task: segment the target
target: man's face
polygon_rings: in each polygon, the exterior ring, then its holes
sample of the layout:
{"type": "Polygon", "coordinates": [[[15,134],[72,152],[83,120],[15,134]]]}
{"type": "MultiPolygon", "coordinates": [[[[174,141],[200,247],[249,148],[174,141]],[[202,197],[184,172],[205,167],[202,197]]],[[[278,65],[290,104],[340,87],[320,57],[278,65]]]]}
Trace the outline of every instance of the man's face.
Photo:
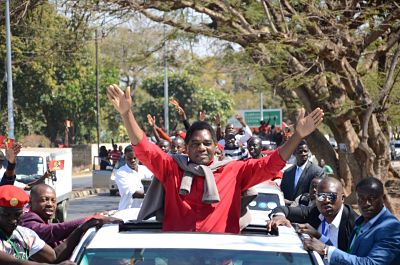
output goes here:
{"type": "Polygon", "coordinates": [[[186,150],[190,160],[197,164],[202,165],[207,165],[213,160],[215,152],[215,143],[209,131],[204,129],[205,130],[200,130],[194,131],[186,147],[186,150]]]}
{"type": "Polygon", "coordinates": [[[159,142],[158,145],[164,152],[168,153],[170,150],[170,143],[168,141],[164,140],[163,140],[159,142]]]}
{"type": "Polygon", "coordinates": [[[297,165],[300,166],[301,166],[307,161],[309,153],[309,149],[308,149],[307,145],[301,145],[303,146],[299,146],[296,150],[296,155],[297,165]]]}
{"type": "Polygon", "coordinates": [[[262,148],[261,140],[259,139],[252,139],[248,142],[248,146],[247,147],[250,154],[252,158],[259,158],[262,148]]]}
{"type": "Polygon", "coordinates": [[[309,191],[310,197],[310,199],[311,201],[316,199],[317,188],[318,184],[323,180],[319,178],[314,178],[311,182],[309,191]]]}
{"type": "Polygon", "coordinates": [[[31,196],[31,200],[30,204],[31,206],[31,210],[40,216],[44,221],[48,221],[51,220],[55,213],[56,207],[56,195],[54,191],[54,190],[49,187],[40,187],[37,191],[37,193],[31,196]]]}
{"type": "Polygon", "coordinates": [[[5,232],[7,236],[10,236],[12,233],[16,228],[21,219],[23,213],[23,209],[21,208],[14,208],[0,207],[0,228],[5,232]]]}
{"type": "Polygon", "coordinates": [[[125,155],[125,159],[127,166],[136,171],[138,170],[138,161],[133,152],[127,152],[125,155]]]}
{"type": "Polygon", "coordinates": [[[181,154],[185,152],[185,144],[183,139],[181,138],[175,138],[172,142],[171,149],[171,153],[176,154],[181,154]]]}
{"type": "Polygon", "coordinates": [[[225,137],[225,149],[234,149],[238,146],[236,146],[236,141],[235,137],[231,134],[225,137]]]}
{"type": "Polygon", "coordinates": [[[343,191],[341,187],[338,183],[334,182],[326,181],[321,181],[317,187],[316,199],[316,204],[318,209],[323,216],[327,218],[334,218],[340,209],[343,203],[344,199],[343,191]]]}
{"type": "Polygon", "coordinates": [[[357,200],[360,210],[361,214],[364,218],[367,221],[371,219],[375,216],[382,210],[384,203],[384,198],[383,194],[379,194],[375,189],[369,188],[363,188],[365,189],[357,190],[356,192],[357,196],[357,200]]]}
{"type": "Polygon", "coordinates": [[[230,134],[236,134],[236,131],[233,125],[234,124],[227,124],[225,128],[225,135],[230,134]]]}

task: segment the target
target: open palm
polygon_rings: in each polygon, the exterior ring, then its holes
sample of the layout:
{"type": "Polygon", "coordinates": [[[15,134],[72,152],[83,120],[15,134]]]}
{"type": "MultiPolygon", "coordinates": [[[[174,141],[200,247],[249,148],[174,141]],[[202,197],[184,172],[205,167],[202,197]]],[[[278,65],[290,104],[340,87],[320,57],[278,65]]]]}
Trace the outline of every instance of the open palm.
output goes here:
{"type": "Polygon", "coordinates": [[[107,95],[114,107],[121,115],[129,111],[131,107],[132,103],[132,99],[130,93],[130,89],[128,86],[124,93],[116,84],[112,84],[114,85],[110,85],[107,89],[107,95]]]}
{"type": "Polygon", "coordinates": [[[304,118],[305,113],[305,109],[301,109],[300,112],[296,127],[296,132],[303,138],[309,135],[310,134],[322,123],[324,114],[322,110],[323,109],[317,108],[315,110],[305,117],[304,118]]]}

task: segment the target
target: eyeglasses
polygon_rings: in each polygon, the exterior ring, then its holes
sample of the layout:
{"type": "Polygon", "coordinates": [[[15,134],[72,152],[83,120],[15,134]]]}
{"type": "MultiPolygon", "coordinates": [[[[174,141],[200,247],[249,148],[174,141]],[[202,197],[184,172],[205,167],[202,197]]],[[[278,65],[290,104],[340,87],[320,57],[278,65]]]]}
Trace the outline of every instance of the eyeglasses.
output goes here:
{"type": "Polygon", "coordinates": [[[329,192],[325,193],[318,193],[316,194],[317,200],[321,202],[327,200],[328,198],[330,202],[331,200],[331,203],[335,203],[337,199],[337,193],[332,192],[329,192]]]}

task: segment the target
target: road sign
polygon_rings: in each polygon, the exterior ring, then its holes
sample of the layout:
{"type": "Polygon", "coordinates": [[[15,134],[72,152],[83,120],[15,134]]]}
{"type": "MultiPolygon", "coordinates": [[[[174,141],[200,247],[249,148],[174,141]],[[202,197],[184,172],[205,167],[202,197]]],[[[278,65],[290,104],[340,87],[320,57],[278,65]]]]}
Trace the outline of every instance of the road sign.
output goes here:
{"type": "MultiPolygon", "coordinates": [[[[281,126],[282,122],[282,109],[264,109],[263,112],[263,120],[267,122],[269,119],[269,125],[281,126]]],[[[256,109],[252,109],[250,110],[243,110],[241,111],[243,116],[244,117],[247,124],[250,128],[259,127],[261,118],[260,111],[256,109]]]]}
{"type": "MultiPolygon", "coordinates": [[[[239,110],[236,112],[243,116],[245,120],[247,125],[251,128],[257,128],[260,126],[260,122],[261,118],[260,111],[259,109],[248,109],[244,110],[239,110]]],[[[263,120],[267,122],[269,118],[269,125],[281,126],[282,122],[282,109],[264,109],[263,112],[263,120]],[[276,118],[274,122],[274,117],[276,118]]],[[[228,123],[232,123],[233,124],[235,128],[240,128],[241,126],[239,122],[233,117],[232,116],[229,120],[228,118],[228,123]]]]}

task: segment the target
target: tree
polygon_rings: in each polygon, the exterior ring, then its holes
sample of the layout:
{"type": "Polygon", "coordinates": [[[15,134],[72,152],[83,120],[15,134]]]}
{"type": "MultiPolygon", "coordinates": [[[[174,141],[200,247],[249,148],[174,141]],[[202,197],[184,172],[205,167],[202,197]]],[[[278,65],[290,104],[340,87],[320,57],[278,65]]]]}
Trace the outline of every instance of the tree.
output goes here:
{"type": "MultiPolygon", "coordinates": [[[[388,99],[399,70],[396,66],[398,58],[396,51],[399,47],[400,25],[399,26],[400,10],[396,1],[309,1],[300,0],[252,1],[225,0],[195,1],[171,0],[123,1],[115,0],[111,6],[105,1],[100,1],[100,10],[123,14],[139,12],[154,21],[163,23],[182,30],[228,41],[239,44],[262,70],[265,79],[277,92],[282,98],[289,110],[295,110],[300,103],[309,111],[317,106],[323,108],[326,114],[325,122],[329,127],[338,143],[342,143],[342,150],[336,153],[322,135],[316,132],[308,139],[315,153],[332,165],[336,174],[344,180],[346,193],[350,194],[354,189],[354,183],[363,177],[370,175],[376,176],[385,182],[396,174],[391,168],[389,163],[387,119],[385,112],[390,103],[388,99]],[[379,91],[385,91],[375,98],[371,97],[363,80],[372,72],[384,73],[385,79],[379,91]],[[198,20],[177,16],[188,9],[203,14],[206,19],[198,20]]],[[[84,6],[89,2],[79,1],[79,6],[84,6]]]]}
{"type": "MultiPolygon", "coordinates": [[[[15,123],[16,138],[21,139],[24,135],[43,134],[50,138],[53,143],[64,138],[66,118],[72,120],[72,127],[70,133],[72,143],[84,143],[91,142],[95,139],[96,121],[95,115],[96,105],[95,90],[94,51],[91,39],[92,34],[87,24],[83,23],[75,29],[74,22],[78,20],[73,16],[67,18],[58,14],[53,5],[42,1],[11,1],[12,25],[13,76],[15,123]]],[[[106,102],[105,85],[119,81],[119,71],[112,67],[101,69],[102,79],[101,104],[106,107],[106,102]]],[[[0,34],[0,60],[2,66],[5,61],[5,34],[3,30],[0,34]]],[[[3,89],[0,98],[2,114],[6,113],[6,102],[7,98],[6,89],[3,89]]],[[[6,115],[1,115],[1,134],[5,134],[7,122],[6,115]]],[[[112,115],[101,115],[105,121],[114,120],[112,115]]],[[[0,67],[0,76],[3,77],[5,67],[0,67]]],[[[118,128],[110,127],[116,132],[118,128]]]]}

